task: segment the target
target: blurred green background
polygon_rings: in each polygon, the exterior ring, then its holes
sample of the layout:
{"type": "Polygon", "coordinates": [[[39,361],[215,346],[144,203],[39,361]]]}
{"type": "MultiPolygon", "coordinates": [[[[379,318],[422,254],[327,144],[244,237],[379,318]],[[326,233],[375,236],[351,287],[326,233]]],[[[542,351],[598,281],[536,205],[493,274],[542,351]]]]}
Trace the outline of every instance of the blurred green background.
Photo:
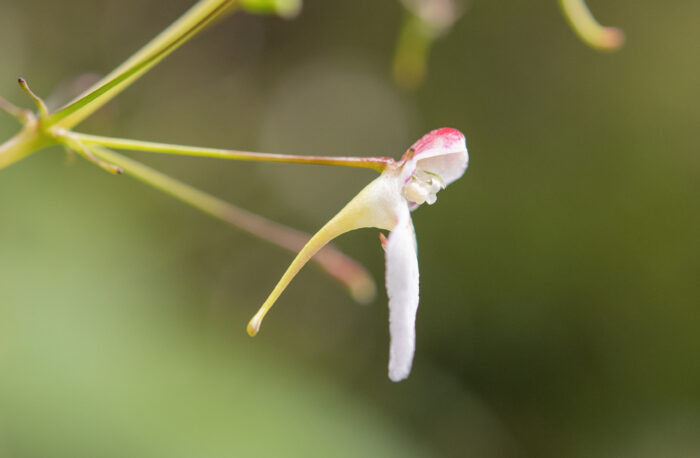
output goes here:
{"type": "MultiPolygon", "coordinates": [[[[465,132],[472,161],[465,177],[440,194],[437,205],[414,212],[421,269],[421,304],[417,324],[418,342],[413,374],[397,385],[386,378],[388,338],[382,252],[374,230],[343,236],[336,244],[369,267],[381,288],[372,305],[360,307],[316,267],[307,267],[278,302],[259,337],[248,339],[244,326],[289,263],[292,255],[241,233],[128,178],[110,176],[82,160],[70,161],[60,148],[47,150],[0,172],[0,457],[213,457],[284,456],[611,457],[700,457],[700,157],[697,138],[700,115],[700,2],[589,1],[601,23],[623,27],[629,41],[619,53],[599,54],[578,41],[552,2],[474,0],[449,35],[435,44],[425,84],[414,92],[399,90],[391,80],[391,60],[403,12],[399,2],[306,0],[302,14],[293,21],[237,13],[183,47],[78,129],[89,133],[270,152],[399,156],[411,143],[432,128],[449,125],[465,132]]],[[[0,95],[28,107],[15,82],[23,75],[37,92],[60,104],[72,95],[67,87],[81,74],[105,74],[193,4],[184,0],[2,0],[0,7],[0,95]]],[[[243,207],[304,230],[313,232],[373,177],[372,172],[309,166],[236,163],[134,154],[146,162],[243,207]]],[[[0,140],[8,138],[18,129],[11,118],[1,115],[0,140]]]]}

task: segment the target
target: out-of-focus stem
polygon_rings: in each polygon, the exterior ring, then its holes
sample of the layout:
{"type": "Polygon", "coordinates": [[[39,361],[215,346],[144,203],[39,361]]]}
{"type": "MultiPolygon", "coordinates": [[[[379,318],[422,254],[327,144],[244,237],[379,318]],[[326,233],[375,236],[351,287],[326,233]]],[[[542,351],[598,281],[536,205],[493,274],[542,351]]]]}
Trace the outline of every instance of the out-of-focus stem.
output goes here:
{"type": "Polygon", "coordinates": [[[5,99],[0,96],[0,110],[4,111],[17,119],[20,123],[25,124],[27,121],[27,116],[32,114],[27,110],[21,109],[5,99]]]}
{"type": "Polygon", "coordinates": [[[368,168],[381,172],[385,169],[387,165],[393,163],[393,159],[385,157],[346,157],[290,155],[266,153],[262,153],[179,145],[106,137],[76,133],[69,134],[87,145],[92,144],[116,149],[159,153],[247,161],[276,162],[306,164],[329,165],[368,168]]]}
{"type": "Polygon", "coordinates": [[[407,12],[399,36],[397,46],[394,57],[392,70],[394,79],[398,85],[406,89],[414,89],[420,86],[426,77],[427,61],[431,46],[434,39],[434,35],[419,17],[407,12]]]}
{"type": "Polygon", "coordinates": [[[109,173],[116,175],[122,174],[123,170],[119,167],[101,160],[97,157],[80,141],[69,134],[61,136],[61,140],[68,149],[74,151],[93,164],[98,166],[109,173]]]}
{"type": "Polygon", "coordinates": [[[49,119],[49,123],[68,130],[79,123],[110,100],[193,36],[215,20],[231,10],[237,2],[233,0],[201,0],[176,21],[131,57],[73,101],[52,115],[49,119]]]}
{"type": "MultiPolygon", "coordinates": [[[[302,249],[310,239],[309,235],[272,221],[232,205],[220,199],[203,192],[129,158],[97,145],[91,145],[86,147],[97,157],[106,162],[120,167],[125,173],[178,199],[214,217],[224,221],[261,239],[296,253],[302,249]]],[[[375,283],[364,267],[332,246],[326,246],[312,259],[328,273],[346,286],[355,300],[362,303],[371,302],[376,292],[375,283]]]]}
{"type": "Polygon", "coordinates": [[[241,0],[240,5],[246,11],[253,13],[259,13],[263,14],[268,13],[275,13],[285,18],[292,18],[298,15],[302,6],[302,0],[241,0]]]}
{"type": "Polygon", "coordinates": [[[623,32],[619,28],[613,27],[604,27],[598,23],[583,0],[559,0],[560,6],[566,18],[574,31],[579,37],[583,41],[592,47],[602,51],[614,51],[620,48],[624,42],[625,37],[623,32]]]}

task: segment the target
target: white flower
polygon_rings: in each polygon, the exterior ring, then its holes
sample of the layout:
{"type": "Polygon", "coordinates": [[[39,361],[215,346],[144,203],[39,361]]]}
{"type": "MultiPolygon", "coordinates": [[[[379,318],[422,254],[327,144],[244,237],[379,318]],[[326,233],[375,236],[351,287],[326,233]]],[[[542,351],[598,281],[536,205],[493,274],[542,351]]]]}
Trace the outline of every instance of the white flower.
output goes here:
{"type": "Polygon", "coordinates": [[[404,155],[400,161],[389,163],[380,176],[369,184],[334,217],[316,233],[298,254],[259,311],[251,320],[247,328],[250,335],[257,334],[263,317],[304,264],[320,249],[334,238],[346,232],[361,228],[372,227],[391,231],[387,239],[382,242],[386,252],[386,285],[389,301],[390,336],[389,377],[393,382],[405,379],[410,373],[415,347],[415,321],[419,298],[419,274],[415,233],[410,213],[424,203],[433,204],[439,191],[463,175],[468,165],[468,154],[464,136],[457,129],[443,128],[430,132],[414,144],[404,155]]]}

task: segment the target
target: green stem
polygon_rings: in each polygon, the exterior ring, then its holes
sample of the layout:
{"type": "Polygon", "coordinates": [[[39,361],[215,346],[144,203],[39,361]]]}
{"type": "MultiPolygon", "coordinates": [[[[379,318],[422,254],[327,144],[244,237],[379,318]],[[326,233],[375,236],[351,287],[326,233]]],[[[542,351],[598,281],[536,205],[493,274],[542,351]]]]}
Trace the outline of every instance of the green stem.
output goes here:
{"type": "Polygon", "coordinates": [[[565,17],[574,31],[579,37],[583,41],[590,46],[602,51],[613,51],[619,49],[624,42],[625,35],[619,28],[613,27],[604,27],[598,23],[583,0],[559,0],[559,4],[565,17]]]}
{"type": "Polygon", "coordinates": [[[22,130],[13,137],[0,145],[0,170],[28,156],[34,152],[56,142],[54,140],[42,134],[39,128],[38,121],[34,116],[27,112],[26,114],[26,123],[22,130]]]}
{"type": "Polygon", "coordinates": [[[274,162],[327,165],[343,166],[373,169],[381,173],[388,165],[394,162],[392,158],[380,157],[348,157],[314,156],[291,155],[249,152],[232,150],[178,145],[98,136],[71,132],[70,136],[75,138],[87,145],[99,145],[116,149],[202,157],[248,161],[274,162]]]}
{"type": "Polygon", "coordinates": [[[201,0],[176,21],[130,58],[76,99],[52,115],[49,119],[49,123],[68,130],[79,123],[110,100],[193,36],[213,21],[232,9],[236,2],[235,0],[201,0]]]}
{"type": "MultiPolygon", "coordinates": [[[[172,178],[162,173],[124,156],[97,145],[92,145],[87,147],[97,158],[121,168],[125,173],[161,191],[214,217],[224,221],[261,239],[279,246],[293,252],[299,252],[310,239],[309,235],[274,222],[235,206],[172,178]]],[[[320,251],[314,259],[327,273],[343,283],[358,302],[369,302],[374,296],[376,287],[369,273],[358,263],[330,245],[320,251]]]]}

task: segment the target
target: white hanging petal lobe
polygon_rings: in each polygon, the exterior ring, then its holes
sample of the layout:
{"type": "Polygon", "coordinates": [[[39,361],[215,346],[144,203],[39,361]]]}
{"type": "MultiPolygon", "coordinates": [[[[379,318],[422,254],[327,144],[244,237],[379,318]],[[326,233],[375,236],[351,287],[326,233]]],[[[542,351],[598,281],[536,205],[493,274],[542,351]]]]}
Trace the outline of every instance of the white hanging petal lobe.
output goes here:
{"type": "Polygon", "coordinates": [[[401,212],[399,222],[389,236],[386,246],[386,286],[389,300],[390,344],[390,351],[388,372],[390,380],[397,382],[407,378],[410,373],[415,349],[415,322],[419,299],[419,275],[415,234],[407,205],[401,212]]]}

